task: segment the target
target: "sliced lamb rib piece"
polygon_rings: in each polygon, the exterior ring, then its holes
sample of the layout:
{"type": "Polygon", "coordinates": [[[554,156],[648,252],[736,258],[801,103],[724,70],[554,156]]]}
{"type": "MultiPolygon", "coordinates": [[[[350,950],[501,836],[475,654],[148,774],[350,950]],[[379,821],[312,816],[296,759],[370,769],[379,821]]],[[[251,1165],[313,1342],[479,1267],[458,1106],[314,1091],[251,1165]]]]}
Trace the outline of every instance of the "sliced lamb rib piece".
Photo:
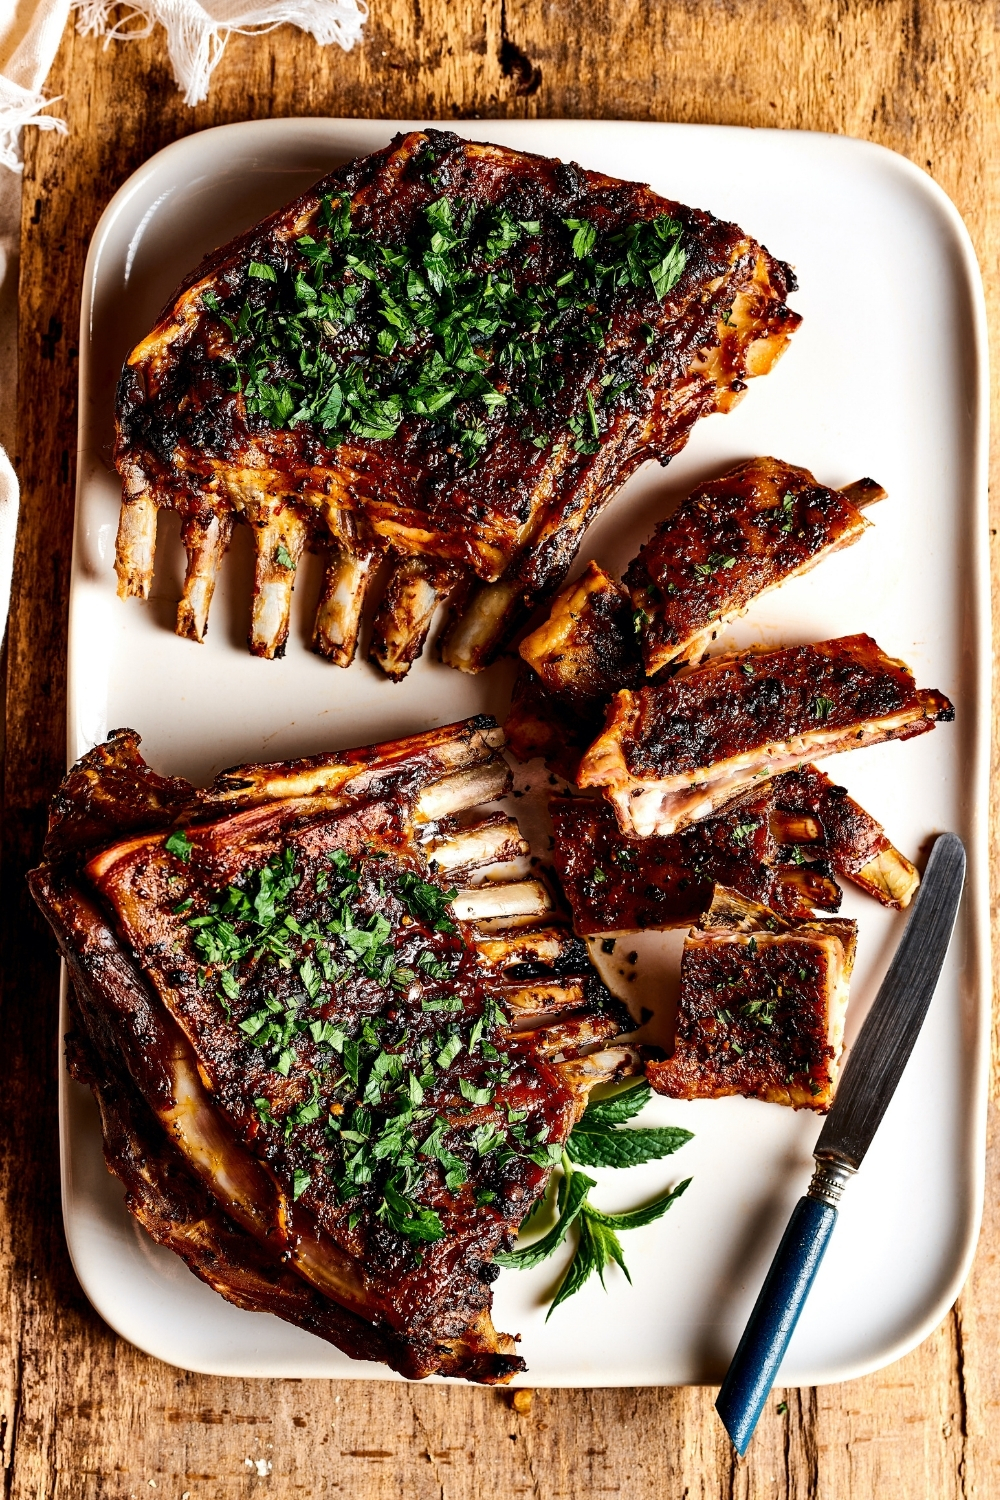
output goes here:
{"type": "Polygon", "coordinates": [[[643,679],[641,654],[633,623],[633,610],[626,591],[592,561],[579,579],[566,586],[554,600],[547,620],[521,642],[518,649],[522,659],[504,727],[510,749],[523,762],[541,755],[550,767],[571,780],[575,778],[581,756],[603,726],[606,705],[618,688],[639,686],[643,679]]]}
{"type": "Polygon", "coordinates": [[[668,519],[661,523],[628,568],[623,578],[642,630],[642,652],[647,675],[653,676],[667,664],[697,661],[720,630],[744,613],[753,599],[817,565],[824,557],[855,542],[870,525],[859,509],[885,497],[885,490],[868,478],[839,491],[820,486],[810,472],[769,457],[750,459],[694,490],[668,519]]]}
{"type": "Polygon", "coordinates": [[[132,731],[122,731],[73,768],[57,801],[44,865],[31,876],[32,889],[68,960],[105,1120],[111,1164],[125,1179],[137,1217],[230,1300],[292,1318],[360,1357],[382,1359],[411,1378],[439,1372],[493,1384],[524,1368],[510,1336],[496,1333],[490,1318],[493,1255],[511,1244],[593,1087],[634,1070],[635,1050],[614,1042],[633,1022],[591,969],[582,945],[561,929],[544,886],[508,875],[525,848],[515,823],[494,814],[470,823],[468,810],[510,784],[494,721],[482,718],[404,741],[274,766],[235,767],[204,792],[149,772],[132,731]],[[176,1214],[163,1205],[175,1167],[183,1179],[176,1214]],[[149,1155],[148,1194],[138,1192],[134,1157],[149,1155]],[[483,883],[450,889],[434,871],[483,883]]]}
{"type": "Polygon", "coordinates": [[[842,918],[789,925],[768,909],[717,886],[714,901],[699,926],[691,929],[683,949],[675,1049],[667,1061],[646,1063],[647,1076],[655,1091],[676,1099],[713,1098],[736,1094],[825,1113],[833,1100],[856,941],[856,923],[842,918]]]}
{"type": "MultiPolygon", "coordinates": [[[[398,137],[384,150],[339,168],[286,207],[208,257],[184,282],[149,335],[129,354],[118,389],[115,459],[124,485],[116,561],[121,596],[149,596],[159,508],[177,509],[190,564],[177,619],[180,634],[203,638],[215,576],[237,519],[253,526],[257,553],[250,650],[267,658],[283,654],[297,564],[306,546],[333,551],[316,623],[315,648],[341,666],[351,659],[377,547],[453,568],[475,592],[432,568],[423,583],[438,598],[454,586],[464,603],[444,642],[444,660],[468,672],[484,667],[535,603],[563,580],[589,522],[644,459],[673,457],[700,415],[732,408],[753,376],[767,373],[801,319],[785,305],[793,274],[740,228],[658,196],[648,188],[540,157],[429,130],[398,137]]],[[[429,595],[406,573],[383,605],[376,659],[399,677],[422,646],[429,595]]]]}
{"type": "Polygon", "coordinates": [[[861,634],[804,646],[746,652],[715,658],[660,685],[618,693],[610,706],[605,729],[584,755],[577,778],[580,787],[600,787],[614,807],[622,830],[633,835],[670,834],[715,811],[745,787],[815,758],[927,732],[939,721],[955,717],[950,701],[934,690],[918,690],[906,664],[885,655],[870,636],[861,634]]]}
{"type": "Polygon", "coordinates": [[[633,839],[622,834],[611,806],[588,798],[552,797],[549,803],[554,833],[553,862],[573,913],[574,930],[582,936],[684,926],[698,919],[710,903],[716,883],[770,908],[787,920],[809,920],[815,909],[838,911],[841,897],[833,871],[855,883],[885,905],[897,909],[907,905],[920,880],[916,869],[889,841],[879,823],[813,765],[775,777],[735,799],[718,815],[694,824],[674,835],[633,839]]]}

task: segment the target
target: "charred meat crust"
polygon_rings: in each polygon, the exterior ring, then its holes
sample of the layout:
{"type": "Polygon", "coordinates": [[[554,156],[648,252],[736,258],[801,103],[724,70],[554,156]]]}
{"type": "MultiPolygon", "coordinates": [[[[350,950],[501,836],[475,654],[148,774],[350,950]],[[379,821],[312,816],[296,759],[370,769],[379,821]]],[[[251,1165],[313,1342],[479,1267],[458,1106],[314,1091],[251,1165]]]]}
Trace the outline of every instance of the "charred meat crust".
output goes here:
{"type": "Polygon", "coordinates": [[[731,801],[722,812],[672,835],[631,838],[621,833],[612,808],[589,798],[552,797],[550,803],[554,834],[553,862],[573,913],[574,930],[583,936],[688,925],[708,909],[715,885],[722,885],[790,920],[809,920],[815,909],[838,911],[842,895],[833,873],[852,881],[888,907],[906,906],[920,880],[914,867],[890,842],[881,826],[840,787],[812,765],[779,776],[731,801]]]}
{"type": "MultiPolygon", "coordinates": [[[[213,570],[221,561],[234,515],[254,527],[259,553],[251,649],[267,657],[283,651],[296,561],[303,546],[345,547],[341,515],[352,514],[397,552],[425,554],[506,589],[499,610],[472,598],[473,629],[451,629],[444,658],[468,671],[482,668],[538,597],[563,579],[589,523],[637,464],[654,455],[665,461],[680,449],[698,415],[733,405],[751,375],[766,373],[800,320],[784,303],[794,284],[791,272],[736,227],[664,199],[644,187],[538,157],[430,131],[398,137],[385,150],[336,170],[299,198],[205,260],[183,283],[154,328],[129,356],[118,387],[116,459],[125,491],[117,561],[121,593],[147,597],[158,507],[174,507],[195,530],[198,556],[178,619],[184,633],[201,639],[207,620],[213,570]],[[483,442],[474,467],[434,411],[405,417],[391,438],[353,432],[332,444],[312,417],[278,427],[251,411],[232,370],[234,328],[245,306],[250,317],[277,307],[312,263],[300,240],[322,238],[321,205],[350,199],[353,228],[381,245],[398,248],[424,232],[425,211],[439,199],[506,215],[512,224],[538,224],[513,258],[501,250],[498,265],[516,289],[557,283],[580,261],[565,220],[579,217],[604,234],[665,216],[679,225],[686,261],[674,286],[660,298],[652,285],[617,296],[597,339],[559,343],[552,354],[553,391],[546,407],[547,442],[501,401],[474,417],[483,442]],[[571,424],[584,418],[598,399],[602,429],[596,447],[572,440],[571,424]],[[205,544],[213,516],[222,530],[205,544]]],[[[349,323],[329,333],[331,351],[360,352],[383,324],[378,290],[349,270],[362,295],[349,323]]],[[[317,649],[344,665],[354,641],[339,639],[328,647],[317,628],[317,649]]]]}
{"type": "Polygon", "coordinates": [[[74,766],[54,806],[46,864],[30,876],[32,892],[60,942],[74,981],[81,1021],[94,1056],[114,1059],[102,1105],[123,1177],[131,1170],[121,1142],[121,1078],[142,1098],[169,1150],[179,1152],[203,1227],[194,1236],[154,1205],[160,1177],[132,1200],[138,1217],[225,1295],[245,1306],[261,1305],[415,1379],[436,1372],[494,1384],[524,1367],[509,1336],[495,1332],[489,1314],[492,1257],[511,1242],[594,1084],[622,1076],[636,1066],[634,1050],[607,1045],[632,1025],[626,1010],[604,989],[578,942],[556,926],[545,902],[509,936],[501,919],[484,924],[489,933],[436,916],[431,856],[476,870],[521,848],[520,834],[494,815],[479,824],[455,826],[451,814],[507,786],[496,722],[483,717],[409,740],[280,765],[235,767],[204,792],[148,772],[133,731],[121,731],[74,766]],[[378,1176],[350,1177],[347,1143],[390,1139],[412,1119],[411,1155],[435,1138],[415,1164],[420,1200],[403,1199],[378,1176]],[[326,964],[309,945],[346,924],[362,956],[372,948],[365,932],[381,932],[379,967],[326,964]],[[264,937],[246,939],[239,966],[226,969],[225,950],[254,912],[264,937]],[[433,1222],[416,1246],[400,1227],[418,1211],[433,1222]],[[242,1276],[232,1269],[242,1233],[254,1240],[242,1276]],[[282,1268],[280,1295],[260,1290],[275,1257],[282,1268]],[[396,1127],[396,1089],[380,1080],[411,1077],[396,1127]],[[117,805],[126,836],[108,846],[117,805]],[[490,1121],[515,1143],[497,1152],[490,1121]],[[326,894],[339,878],[348,881],[349,897],[326,894]],[[415,879],[425,906],[406,905],[415,879]],[[206,920],[215,934],[207,945],[198,938],[206,920]],[[234,911],[221,928],[212,912],[234,911]],[[212,1225],[223,1239],[213,1257],[212,1225]]]}
{"type": "Polygon", "coordinates": [[[885,655],[870,636],[861,634],[808,645],[719,657],[656,686],[618,693],[609,708],[605,729],[583,757],[577,779],[580,786],[602,787],[614,804],[624,832],[669,834],[715,809],[755,779],[773,775],[792,762],[923,733],[955,714],[950,702],[936,691],[918,690],[906,664],[885,655]]]}
{"type": "Polygon", "coordinates": [[[673,1098],[722,1097],[733,1093],[824,1113],[832,1103],[856,936],[856,923],[840,919],[790,925],[754,902],[729,901],[728,893],[717,887],[715,902],[730,906],[730,911],[709,912],[700,927],[691,929],[683,951],[675,1051],[666,1061],[647,1063],[647,1075],[654,1090],[673,1098]]]}
{"type": "Polygon", "coordinates": [[[859,507],[884,497],[885,491],[871,480],[860,481],[841,492],[820,486],[810,471],[764,456],[746,462],[694,490],[668,519],[661,523],[626,571],[623,581],[642,625],[642,649],[647,674],[653,675],[669,663],[696,660],[722,625],[744,612],[752,599],[810,568],[831,552],[856,542],[869,525],[859,507]]]}

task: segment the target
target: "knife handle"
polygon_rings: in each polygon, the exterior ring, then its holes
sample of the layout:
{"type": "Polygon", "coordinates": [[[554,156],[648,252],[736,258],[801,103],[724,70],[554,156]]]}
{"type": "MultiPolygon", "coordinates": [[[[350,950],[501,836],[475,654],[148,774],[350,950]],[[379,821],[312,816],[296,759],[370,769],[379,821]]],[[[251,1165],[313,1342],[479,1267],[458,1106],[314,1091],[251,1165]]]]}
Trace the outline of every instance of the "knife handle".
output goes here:
{"type": "Polygon", "coordinates": [[[821,1262],[837,1218],[837,1210],[830,1203],[808,1196],[801,1198],[794,1209],[717,1398],[716,1408],[739,1454],[745,1453],[821,1262]]]}

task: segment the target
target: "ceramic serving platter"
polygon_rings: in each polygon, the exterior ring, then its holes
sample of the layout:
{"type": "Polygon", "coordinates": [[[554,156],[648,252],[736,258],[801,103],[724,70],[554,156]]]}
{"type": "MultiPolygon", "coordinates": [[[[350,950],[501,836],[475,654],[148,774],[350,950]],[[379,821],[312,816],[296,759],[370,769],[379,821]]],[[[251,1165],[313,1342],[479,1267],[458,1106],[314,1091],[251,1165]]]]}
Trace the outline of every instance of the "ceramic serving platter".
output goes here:
{"type": "MultiPolygon", "coordinates": [[[[800,643],[864,630],[957,705],[955,722],[911,743],[885,745],[832,760],[827,767],[882,822],[903,852],[921,858],[934,832],[955,828],[970,850],[970,879],[955,944],[910,1065],[856,1182],[777,1381],[812,1385],[849,1378],[897,1359],[936,1326],[960,1288],[974,1249],[982,1198],[989,972],[985,849],[989,640],[986,497],[987,390],[985,316],[975,255],[957,211],[931,179],[902,158],[870,144],[822,135],[672,125],[542,121],[461,123],[460,134],[574,160],[734,220],[795,266],[802,289],[790,300],[805,320],[785,357],[732,414],[703,420],[669,470],[645,465],[592,528],[580,557],[620,571],[658,520],[694,483],[754,454],[776,454],[836,487],[869,474],[889,490],[862,541],[761,602],[719,645],[800,643]]],[[[252,578],[248,536],[239,532],[217,591],[207,645],[197,646],[171,633],[183,562],[175,519],[163,517],[150,604],[117,600],[112,565],[120,486],[110,464],[114,385],[124,357],[196,260],[352,156],[382,147],[401,126],[389,121],[286,119],[222,127],[183,139],[152,158],[115,196],[96,230],[87,265],[82,307],[78,497],[70,633],[69,760],[122,724],[137,728],[154,768],[202,781],[237,761],[286,758],[398,736],[488,710],[503,716],[512,677],[509,662],[470,678],[426,658],[397,686],[360,660],[344,672],[311,655],[305,642],[320,579],[313,560],[301,569],[286,658],[258,661],[244,649],[252,578]]],[[[807,1184],[818,1117],[743,1099],[681,1103],[654,1098],[642,1122],[687,1126],[696,1136],[676,1157],[625,1172],[601,1171],[594,1201],[610,1210],[636,1206],[686,1176],[693,1185],[664,1219],[624,1237],[633,1286],[613,1267],[605,1292],[596,1278],[545,1322],[546,1303],[565,1258],[528,1272],[504,1271],[495,1285],[496,1326],[520,1333],[530,1385],[581,1386],[695,1383],[718,1379],[733,1349],[790,1209],[807,1184]]],[[[136,1227],[103,1163],[97,1115],[87,1090],[62,1080],[63,1215],[76,1272],[95,1307],[120,1334],[155,1356],[193,1370],[244,1376],[394,1378],[277,1319],[232,1308],[136,1227]]],[[[676,977],[680,937],[646,934],[600,960],[622,994],[662,1015],[676,977]]],[[[856,1037],[905,920],[849,890],[843,907],[861,926],[846,1041],[856,1037]]],[[[521,815],[546,779],[538,766],[518,769],[521,815]]]]}

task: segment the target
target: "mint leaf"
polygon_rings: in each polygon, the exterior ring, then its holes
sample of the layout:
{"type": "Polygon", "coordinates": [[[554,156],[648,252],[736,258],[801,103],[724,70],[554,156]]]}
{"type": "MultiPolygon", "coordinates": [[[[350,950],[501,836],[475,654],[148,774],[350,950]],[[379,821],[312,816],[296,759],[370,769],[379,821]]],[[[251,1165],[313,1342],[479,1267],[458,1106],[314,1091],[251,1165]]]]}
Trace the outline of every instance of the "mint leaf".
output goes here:
{"type": "Polygon", "coordinates": [[[570,1135],[566,1145],[567,1153],[572,1161],[591,1167],[627,1168],[673,1154],[692,1138],[692,1133],[679,1127],[618,1129],[614,1128],[585,1129],[585,1122],[581,1122],[570,1135]]]}
{"type": "Polygon", "coordinates": [[[275,282],[278,280],[274,270],[270,265],[256,261],[251,260],[248,267],[248,274],[251,278],[275,282]]]}
{"type": "Polygon", "coordinates": [[[638,1209],[630,1212],[611,1214],[604,1213],[587,1204],[587,1212],[592,1215],[608,1230],[624,1231],[644,1226],[662,1217],[679,1197],[683,1195],[693,1179],[688,1178],[667,1193],[638,1209]]]}
{"type": "Polygon", "coordinates": [[[621,1124],[639,1114],[651,1098],[652,1091],[648,1082],[643,1079],[610,1096],[589,1102],[580,1125],[591,1126],[611,1126],[621,1124]]]}
{"type": "Polygon", "coordinates": [[[597,1184],[583,1173],[575,1172],[571,1175],[561,1214],[553,1228],[541,1239],[526,1247],[494,1255],[496,1264],[510,1268],[529,1269],[540,1264],[555,1252],[564,1241],[571,1225],[580,1213],[588,1191],[597,1184]]]}

